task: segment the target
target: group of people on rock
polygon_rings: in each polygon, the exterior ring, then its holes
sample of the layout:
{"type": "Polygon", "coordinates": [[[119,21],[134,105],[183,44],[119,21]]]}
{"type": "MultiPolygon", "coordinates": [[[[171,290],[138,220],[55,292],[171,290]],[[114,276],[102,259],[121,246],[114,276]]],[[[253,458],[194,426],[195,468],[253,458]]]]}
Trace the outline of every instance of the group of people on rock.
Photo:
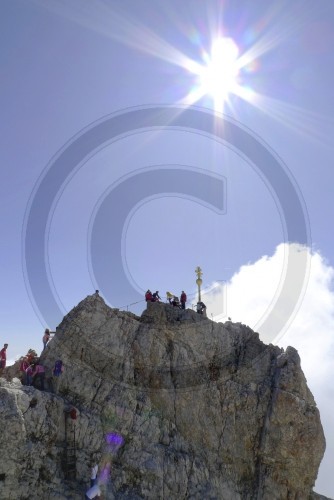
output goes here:
{"type": "MultiPolygon", "coordinates": [[[[180,297],[180,299],[175,295],[170,292],[167,291],[166,294],[168,302],[175,307],[178,307],[185,310],[185,306],[187,299],[186,293],[183,290],[180,297]]],[[[159,295],[159,291],[157,291],[152,294],[152,293],[149,288],[145,294],[145,298],[146,302],[159,302],[161,301],[161,297],[159,295]]]]}
{"type": "MultiPolygon", "coordinates": [[[[177,307],[184,310],[186,306],[187,296],[184,290],[182,290],[180,298],[167,290],[166,295],[168,301],[173,307],[177,307]]],[[[149,288],[145,294],[145,298],[146,302],[160,302],[161,300],[159,295],[159,291],[154,292],[153,295],[149,288]]],[[[205,316],[206,316],[206,305],[202,301],[198,301],[196,307],[196,312],[205,316]]]]}
{"type": "MultiPolygon", "coordinates": [[[[44,390],[45,372],[45,367],[41,363],[36,353],[33,349],[29,349],[28,354],[21,359],[20,367],[21,381],[23,385],[34,386],[38,386],[42,390],[44,390]]],[[[42,338],[43,346],[43,352],[51,338],[51,335],[55,333],[46,328],[44,334],[42,338]]]]}
{"type": "Polygon", "coordinates": [[[145,298],[146,302],[160,302],[161,300],[160,296],[159,295],[159,291],[157,291],[152,294],[152,292],[148,289],[146,293],[145,294],[145,298]]]}
{"type": "Polygon", "coordinates": [[[180,297],[180,300],[179,297],[167,291],[166,294],[168,302],[174,307],[179,307],[177,308],[185,309],[185,306],[187,301],[187,297],[186,293],[182,290],[180,297]]]}
{"type": "MultiPolygon", "coordinates": [[[[29,349],[28,354],[21,359],[20,371],[22,372],[29,368],[29,366],[33,365],[38,366],[36,363],[37,358],[37,353],[33,350],[29,349]]],[[[8,343],[5,343],[3,347],[0,351],[0,376],[2,375],[6,366],[6,352],[8,347],[8,343]]],[[[51,335],[55,334],[55,332],[51,332],[48,328],[46,328],[43,335],[42,339],[43,345],[43,351],[44,351],[51,338],[51,335]]],[[[28,373],[27,377],[22,375],[22,380],[24,379],[25,381],[29,380],[30,371],[28,369],[28,373]]],[[[42,373],[41,368],[36,372],[42,373]]],[[[32,385],[28,383],[27,385],[32,385]]]]}
{"type": "Polygon", "coordinates": [[[27,355],[22,358],[19,368],[21,376],[21,381],[23,385],[31,386],[31,385],[40,387],[41,390],[44,390],[45,372],[45,367],[41,363],[34,350],[30,349],[27,354],[27,355]]]}
{"type": "MultiPolygon", "coordinates": [[[[19,370],[20,374],[20,378],[23,385],[31,386],[32,385],[41,389],[44,390],[45,373],[45,368],[41,363],[35,350],[29,349],[26,355],[20,358],[19,370]]],[[[0,352],[0,376],[3,375],[6,364],[6,353],[8,346],[6,342],[0,352]]],[[[55,333],[46,328],[42,339],[43,345],[43,352],[51,339],[51,335],[55,333]]]]}

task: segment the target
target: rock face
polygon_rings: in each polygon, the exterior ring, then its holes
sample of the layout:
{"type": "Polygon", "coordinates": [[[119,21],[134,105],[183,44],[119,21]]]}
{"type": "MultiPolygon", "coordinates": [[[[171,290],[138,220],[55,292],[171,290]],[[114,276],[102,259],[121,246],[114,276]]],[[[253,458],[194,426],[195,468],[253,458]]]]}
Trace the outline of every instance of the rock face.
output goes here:
{"type": "Polygon", "coordinates": [[[182,499],[265,500],[317,498],[312,490],[325,447],[325,442],[317,408],[302,371],[297,351],[291,347],[286,350],[262,343],[255,332],[241,324],[217,324],[190,310],[182,311],[166,304],[150,303],[141,317],[110,308],[95,294],[86,298],[65,317],[41,358],[47,369],[47,391],[24,386],[15,378],[11,383],[1,379],[0,422],[0,498],[4,500],[36,498],[55,499],[80,499],[89,484],[89,469],[92,458],[99,462],[101,489],[107,499],[182,499]],[[58,377],[52,377],[52,369],[57,358],[63,360],[64,372],[58,377]]]}

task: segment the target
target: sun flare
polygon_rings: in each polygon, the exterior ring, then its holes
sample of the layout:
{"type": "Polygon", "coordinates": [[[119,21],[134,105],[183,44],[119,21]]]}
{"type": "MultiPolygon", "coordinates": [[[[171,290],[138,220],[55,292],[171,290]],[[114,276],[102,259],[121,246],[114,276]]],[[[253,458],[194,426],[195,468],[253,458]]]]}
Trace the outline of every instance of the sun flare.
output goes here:
{"type": "Polygon", "coordinates": [[[213,98],[215,109],[220,110],[223,106],[224,102],[228,97],[229,94],[234,92],[238,84],[239,69],[237,60],[239,51],[237,46],[231,38],[219,38],[212,45],[211,52],[206,65],[202,67],[199,76],[199,90],[202,95],[208,94],[213,98]]]}
{"type": "Polygon", "coordinates": [[[225,37],[221,37],[216,39],[212,44],[210,55],[206,52],[203,57],[204,64],[194,64],[188,66],[188,70],[197,75],[196,83],[192,89],[188,96],[189,102],[193,103],[198,100],[207,95],[213,100],[213,106],[216,111],[223,111],[225,102],[228,101],[230,94],[235,94],[240,95],[239,75],[241,66],[238,58],[239,54],[239,50],[233,39],[225,37]]]}

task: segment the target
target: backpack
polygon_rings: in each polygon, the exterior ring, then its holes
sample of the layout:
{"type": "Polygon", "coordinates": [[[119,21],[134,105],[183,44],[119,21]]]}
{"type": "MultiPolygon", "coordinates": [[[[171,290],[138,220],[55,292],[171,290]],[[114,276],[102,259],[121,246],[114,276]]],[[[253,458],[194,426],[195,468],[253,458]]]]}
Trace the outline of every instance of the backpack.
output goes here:
{"type": "Polygon", "coordinates": [[[63,366],[62,360],[57,360],[55,363],[53,373],[53,375],[57,377],[61,375],[64,369],[63,366]]]}

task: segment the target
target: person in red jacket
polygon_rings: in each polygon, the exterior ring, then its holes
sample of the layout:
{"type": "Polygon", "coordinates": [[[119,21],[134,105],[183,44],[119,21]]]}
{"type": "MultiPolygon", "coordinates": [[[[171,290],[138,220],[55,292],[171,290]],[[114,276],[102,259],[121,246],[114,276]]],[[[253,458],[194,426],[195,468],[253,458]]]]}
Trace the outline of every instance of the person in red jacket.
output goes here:
{"type": "Polygon", "coordinates": [[[4,368],[5,370],[6,364],[6,352],[8,345],[9,344],[5,343],[3,348],[0,351],[0,376],[2,375],[4,368]]]}
{"type": "Polygon", "coordinates": [[[180,297],[181,307],[181,309],[185,309],[185,305],[187,300],[187,296],[185,292],[183,290],[180,297]]]}
{"type": "Polygon", "coordinates": [[[152,294],[152,292],[148,289],[146,293],[145,294],[145,298],[146,302],[151,302],[153,297],[152,294]]]}

